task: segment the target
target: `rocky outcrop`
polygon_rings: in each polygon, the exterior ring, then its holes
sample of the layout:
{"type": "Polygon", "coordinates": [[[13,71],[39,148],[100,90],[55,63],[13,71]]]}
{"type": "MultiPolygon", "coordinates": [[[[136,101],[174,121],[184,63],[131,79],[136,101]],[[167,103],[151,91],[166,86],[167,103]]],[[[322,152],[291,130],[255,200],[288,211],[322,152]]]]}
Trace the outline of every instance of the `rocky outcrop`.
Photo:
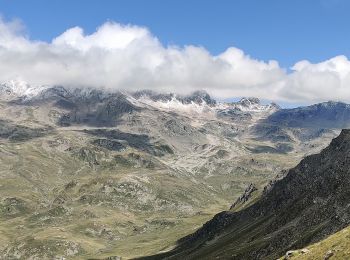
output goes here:
{"type": "Polygon", "coordinates": [[[247,187],[242,195],[231,205],[230,210],[232,210],[239,206],[244,204],[251,198],[253,193],[258,190],[256,186],[252,183],[250,183],[247,187]]]}
{"type": "Polygon", "coordinates": [[[116,151],[121,151],[125,149],[127,147],[121,143],[115,140],[103,139],[97,139],[93,141],[92,144],[105,148],[109,150],[116,151]]]}
{"type": "Polygon", "coordinates": [[[13,197],[7,197],[9,198],[5,198],[1,201],[0,202],[0,217],[11,218],[18,216],[24,213],[29,210],[27,206],[25,201],[19,198],[13,197]]]}

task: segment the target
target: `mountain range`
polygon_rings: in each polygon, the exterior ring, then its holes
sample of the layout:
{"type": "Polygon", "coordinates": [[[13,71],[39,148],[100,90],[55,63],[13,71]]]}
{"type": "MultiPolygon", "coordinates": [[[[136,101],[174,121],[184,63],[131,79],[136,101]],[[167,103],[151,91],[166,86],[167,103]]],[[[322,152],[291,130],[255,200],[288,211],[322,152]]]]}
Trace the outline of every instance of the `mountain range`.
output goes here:
{"type": "Polygon", "coordinates": [[[152,258],[201,258],[271,259],[283,256],[287,251],[301,248],[325,238],[347,226],[347,155],[350,132],[340,130],[350,125],[350,105],[338,102],[328,102],[285,110],[274,103],[264,105],[256,98],[244,98],[236,102],[218,102],[202,90],[189,95],[158,93],[149,90],[130,92],[58,86],[32,86],[20,81],[11,81],[0,84],[0,184],[0,259],[104,259],[114,257],[132,258],[148,256],[152,258]]]}

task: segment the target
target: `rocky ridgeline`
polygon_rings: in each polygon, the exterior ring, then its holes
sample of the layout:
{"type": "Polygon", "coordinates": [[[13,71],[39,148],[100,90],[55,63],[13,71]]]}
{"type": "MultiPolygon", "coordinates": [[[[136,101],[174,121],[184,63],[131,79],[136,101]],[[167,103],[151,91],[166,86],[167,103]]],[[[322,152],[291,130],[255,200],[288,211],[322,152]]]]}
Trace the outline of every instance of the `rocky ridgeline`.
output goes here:
{"type": "Polygon", "coordinates": [[[340,102],[329,101],[305,107],[301,107],[289,109],[284,109],[280,110],[273,114],[268,117],[265,122],[271,124],[282,126],[294,127],[315,128],[325,129],[330,128],[348,128],[350,124],[350,105],[340,102]]]}
{"type": "Polygon", "coordinates": [[[231,205],[230,210],[232,210],[241,205],[245,204],[252,196],[254,192],[258,190],[258,188],[252,183],[251,182],[245,190],[243,194],[231,205]]]}
{"type": "Polygon", "coordinates": [[[192,93],[188,95],[180,95],[172,93],[159,93],[149,90],[142,90],[144,91],[139,91],[132,93],[132,96],[137,99],[144,98],[148,98],[156,102],[156,101],[165,102],[175,99],[179,101],[184,104],[189,104],[193,103],[198,104],[206,103],[208,105],[213,106],[218,102],[212,98],[210,96],[206,91],[195,91],[192,93]]]}

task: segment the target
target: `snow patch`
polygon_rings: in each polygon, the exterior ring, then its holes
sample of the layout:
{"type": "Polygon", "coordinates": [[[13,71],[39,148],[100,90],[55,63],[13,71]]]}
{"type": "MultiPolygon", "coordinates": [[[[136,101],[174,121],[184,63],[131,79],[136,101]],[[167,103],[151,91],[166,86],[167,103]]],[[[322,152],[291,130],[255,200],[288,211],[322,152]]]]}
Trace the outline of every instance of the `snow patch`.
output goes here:
{"type": "Polygon", "coordinates": [[[200,104],[193,102],[187,104],[182,102],[175,97],[174,96],[171,100],[165,101],[154,101],[146,96],[142,96],[137,100],[142,103],[156,108],[163,111],[170,112],[178,112],[184,114],[196,115],[203,114],[212,114],[214,115],[216,110],[214,106],[210,106],[203,100],[200,104]]]}

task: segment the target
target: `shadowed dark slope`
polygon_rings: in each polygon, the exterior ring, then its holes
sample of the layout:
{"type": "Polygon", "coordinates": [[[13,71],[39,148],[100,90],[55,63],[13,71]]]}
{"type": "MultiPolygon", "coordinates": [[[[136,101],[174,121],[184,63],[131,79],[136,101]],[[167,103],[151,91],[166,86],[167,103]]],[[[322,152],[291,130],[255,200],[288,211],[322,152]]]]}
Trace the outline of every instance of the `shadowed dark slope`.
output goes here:
{"type": "Polygon", "coordinates": [[[50,133],[53,130],[49,127],[43,128],[32,128],[25,126],[14,124],[13,122],[2,120],[0,118],[0,140],[3,139],[7,139],[13,142],[25,141],[36,138],[44,136],[50,133]]]}
{"type": "Polygon", "coordinates": [[[261,199],[253,205],[239,212],[232,212],[228,211],[217,214],[214,218],[193,234],[181,239],[177,248],[167,253],[145,258],[149,259],[249,259],[275,259],[284,254],[287,250],[302,247],[312,242],[317,241],[349,225],[350,219],[350,130],[343,130],[339,136],[333,140],[330,145],[319,154],[309,156],[304,159],[294,168],[289,171],[285,178],[275,183],[272,187],[265,190],[261,199]]]}

